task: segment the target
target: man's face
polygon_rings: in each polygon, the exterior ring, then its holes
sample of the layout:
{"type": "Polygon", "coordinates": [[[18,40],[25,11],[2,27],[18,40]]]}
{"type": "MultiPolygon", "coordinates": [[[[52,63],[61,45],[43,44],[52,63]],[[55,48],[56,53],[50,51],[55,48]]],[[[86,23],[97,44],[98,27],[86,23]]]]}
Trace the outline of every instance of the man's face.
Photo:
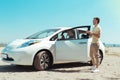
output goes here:
{"type": "Polygon", "coordinates": [[[96,19],[93,19],[93,25],[97,25],[98,23],[96,19]]]}

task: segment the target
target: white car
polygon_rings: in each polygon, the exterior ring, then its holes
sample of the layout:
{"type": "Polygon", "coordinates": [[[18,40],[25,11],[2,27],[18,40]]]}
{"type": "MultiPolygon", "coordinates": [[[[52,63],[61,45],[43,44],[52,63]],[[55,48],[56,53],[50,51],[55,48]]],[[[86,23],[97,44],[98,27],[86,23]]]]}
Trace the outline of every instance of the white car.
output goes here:
{"type": "MultiPolygon", "coordinates": [[[[53,64],[60,63],[77,62],[86,62],[91,61],[89,54],[90,53],[90,49],[91,39],[89,35],[85,33],[87,32],[86,31],[90,30],[90,26],[78,26],[80,27],[68,28],[48,29],[34,34],[24,39],[19,39],[12,42],[5,47],[2,51],[2,61],[17,65],[33,65],[36,70],[45,70],[50,68],[53,64]]],[[[100,57],[99,55],[100,63],[101,63],[103,59],[105,52],[104,50],[104,46],[100,40],[100,47],[99,51],[100,57]]]]}

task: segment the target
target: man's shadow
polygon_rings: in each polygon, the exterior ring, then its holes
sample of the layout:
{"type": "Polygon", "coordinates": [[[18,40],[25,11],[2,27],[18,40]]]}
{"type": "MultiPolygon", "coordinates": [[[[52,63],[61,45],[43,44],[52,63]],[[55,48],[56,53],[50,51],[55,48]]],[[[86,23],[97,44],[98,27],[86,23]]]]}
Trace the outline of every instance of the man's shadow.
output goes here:
{"type": "MultiPolygon", "coordinates": [[[[68,72],[66,73],[75,72],[79,72],[82,70],[76,70],[72,69],[68,70],[70,69],[67,70],[67,68],[75,68],[80,67],[91,66],[87,63],[65,63],[61,64],[56,64],[52,66],[49,70],[45,70],[51,72],[68,72]]],[[[34,68],[31,66],[23,66],[9,65],[0,65],[0,72],[36,72],[34,68]]]]}
{"type": "Polygon", "coordinates": [[[82,63],[78,62],[76,63],[69,63],[57,64],[52,67],[49,71],[56,72],[68,73],[81,72],[90,72],[90,70],[88,69],[80,69],[80,68],[88,66],[92,66],[88,63],[82,63]],[[76,69],[71,69],[74,68],[76,69]]]}

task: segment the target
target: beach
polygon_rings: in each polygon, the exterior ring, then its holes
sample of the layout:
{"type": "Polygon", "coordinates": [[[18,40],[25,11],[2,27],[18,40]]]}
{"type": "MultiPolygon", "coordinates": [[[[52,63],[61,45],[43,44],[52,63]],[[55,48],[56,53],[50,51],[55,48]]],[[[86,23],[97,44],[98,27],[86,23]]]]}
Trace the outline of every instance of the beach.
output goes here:
{"type": "MultiPolygon", "coordinates": [[[[102,63],[99,68],[100,70],[100,72],[96,73],[91,73],[91,70],[89,70],[90,68],[89,64],[85,63],[75,63],[61,64],[57,64],[52,67],[52,69],[45,71],[36,71],[32,68],[34,67],[28,66],[19,66],[11,65],[7,63],[3,62],[0,59],[0,80],[120,80],[120,47],[108,47],[110,48],[106,48],[106,56],[105,54],[104,59],[102,63]]],[[[0,48],[0,52],[2,49],[4,48],[0,48]]]]}

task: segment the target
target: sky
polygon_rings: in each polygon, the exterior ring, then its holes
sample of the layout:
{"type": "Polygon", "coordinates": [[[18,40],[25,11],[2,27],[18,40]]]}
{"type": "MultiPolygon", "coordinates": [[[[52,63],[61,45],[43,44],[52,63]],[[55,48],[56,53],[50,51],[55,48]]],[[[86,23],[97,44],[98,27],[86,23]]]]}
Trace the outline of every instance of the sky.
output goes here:
{"type": "Polygon", "coordinates": [[[100,25],[102,29],[102,33],[101,38],[102,42],[120,44],[120,1],[118,0],[0,0],[0,43],[2,43],[7,42],[7,43],[17,39],[21,39],[26,37],[39,31],[52,28],[63,27],[74,27],[82,25],[89,25],[93,26],[92,21],[94,17],[98,17],[101,19],[100,24],[100,25]]]}

